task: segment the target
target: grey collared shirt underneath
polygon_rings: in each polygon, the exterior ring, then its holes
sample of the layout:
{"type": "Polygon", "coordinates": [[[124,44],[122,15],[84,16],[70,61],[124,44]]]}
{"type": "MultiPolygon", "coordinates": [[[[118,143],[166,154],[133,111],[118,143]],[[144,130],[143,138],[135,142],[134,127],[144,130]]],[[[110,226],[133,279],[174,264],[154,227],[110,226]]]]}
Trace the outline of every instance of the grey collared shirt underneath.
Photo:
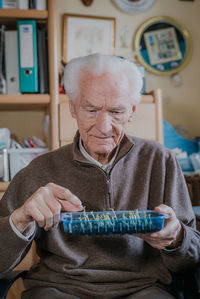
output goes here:
{"type": "Polygon", "coordinates": [[[88,153],[83,146],[82,141],[80,136],[79,141],[79,149],[80,151],[87,160],[94,164],[98,166],[108,174],[109,173],[111,169],[118,152],[119,147],[117,147],[117,150],[116,150],[114,155],[108,164],[105,165],[101,163],[95,159],[90,155],[88,153]]]}

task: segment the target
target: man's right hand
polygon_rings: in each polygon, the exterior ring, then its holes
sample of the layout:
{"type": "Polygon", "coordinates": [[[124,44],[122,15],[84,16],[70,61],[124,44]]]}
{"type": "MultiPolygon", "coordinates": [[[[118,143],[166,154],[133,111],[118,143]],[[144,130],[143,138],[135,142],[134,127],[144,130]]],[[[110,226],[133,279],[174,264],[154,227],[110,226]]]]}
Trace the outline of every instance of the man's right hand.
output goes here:
{"type": "Polygon", "coordinates": [[[71,212],[77,212],[83,210],[83,207],[81,202],[75,195],[71,193],[69,189],[60,186],[53,183],[49,183],[43,187],[40,187],[21,207],[17,209],[11,214],[11,218],[13,223],[18,230],[23,233],[30,223],[35,220],[38,224],[38,225],[46,230],[48,230],[53,227],[57,227],[59,220],[61,210],[71,212]]]}

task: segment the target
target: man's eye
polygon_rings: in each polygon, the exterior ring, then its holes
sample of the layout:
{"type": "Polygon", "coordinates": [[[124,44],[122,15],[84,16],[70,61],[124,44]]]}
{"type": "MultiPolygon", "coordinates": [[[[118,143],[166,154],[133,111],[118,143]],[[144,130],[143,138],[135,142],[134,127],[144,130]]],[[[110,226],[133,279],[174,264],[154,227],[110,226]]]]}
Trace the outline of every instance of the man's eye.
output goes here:
{"type": "Polygon", "coordinates": [[[111,111],[112,114],[117,115],[122,114],[122,112],[120,111],[111,111]]]}

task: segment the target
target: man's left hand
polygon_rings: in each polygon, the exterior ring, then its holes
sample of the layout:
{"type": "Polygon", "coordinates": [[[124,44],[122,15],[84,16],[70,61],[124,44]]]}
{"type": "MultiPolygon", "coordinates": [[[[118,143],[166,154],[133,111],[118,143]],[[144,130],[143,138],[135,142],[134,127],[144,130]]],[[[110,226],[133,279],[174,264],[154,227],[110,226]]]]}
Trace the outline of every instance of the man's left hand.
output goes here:
{"type": "Polygon", "coordinates": [[[180,222],[177,218],[175,213],[172,208],[166,205],[162,204],[160,205],[154,209],[156,213],[160,213],[163,214],[171,216],[170,217],[170,218],[165,220],[165,224],[163,229],[160,231],[148,234],[142,234],[136,235],[146,241],[149,244],[153,247],[158,249],[161,250],[165,248],[168,249],[173,249],[179,247],[182,242],[184,235],[184,230],[180,222]]]}

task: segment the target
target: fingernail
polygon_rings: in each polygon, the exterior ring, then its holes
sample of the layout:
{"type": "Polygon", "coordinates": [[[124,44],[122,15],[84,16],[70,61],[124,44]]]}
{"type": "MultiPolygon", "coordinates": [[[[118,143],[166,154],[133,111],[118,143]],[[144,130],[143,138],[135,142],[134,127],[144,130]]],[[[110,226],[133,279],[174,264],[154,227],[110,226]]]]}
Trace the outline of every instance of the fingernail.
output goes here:
{"type": "Polygon", "coordinates": [[[75,205],[80,206],[82,206],[82,202],[80,200],[76,200],[76,201],[75,205]]]}
{"type": "Polygon", "coordinates": [[[81,207],[83,210],[83,206],[82,203],[78,203],[80,204],[76,204],[76,206],[81,207]]]}
{"type": "Polygon", "coordinates": [[[157,233],[153,233],[152,232],[151,237],[156,238],[158,236],[157,233]]]}

